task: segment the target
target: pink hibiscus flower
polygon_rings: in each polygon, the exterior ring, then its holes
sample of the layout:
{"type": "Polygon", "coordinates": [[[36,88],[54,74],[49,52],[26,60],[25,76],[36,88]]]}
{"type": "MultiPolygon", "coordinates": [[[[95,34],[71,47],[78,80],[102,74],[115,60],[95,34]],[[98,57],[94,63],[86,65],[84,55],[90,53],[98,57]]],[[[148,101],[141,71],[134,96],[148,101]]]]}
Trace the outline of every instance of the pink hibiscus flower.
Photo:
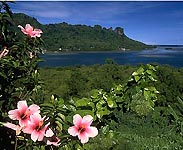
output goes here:
{"type": "Polygon", "coordinates": [[[30,116],[34,114],[35,113],[40,113],[40,107],[34,104],[30,105],[28,108],[27,103],[26,101],[19,101],[17,105],[17,108],[19,109],[11,110],[8,112],[8,116],[13,120],[19,120],[19,125],[22,126],[26,126],[29,120],[30,120],[30,116]]]}
{"type": "Polygon", "coordinates": [[[42,32],[43,34],[42,30],[38,29],[33,29],[33,28],[30,24],[26,24],[25,28],[24,28],[20,25],[18,25],[18,26],[24,34],[28,35],[28,36],[36,38],[36,37],[40,37],[41,35],[42,32]]]}
{"type": "Polygon", "coordinates": [[[79,114],[77,114],[73,116],[73,122],[74,126],[70,127],[69,126],[68,133],[73,136],[79,136],[77,137],[81,140],[81,144],[82,142],[83,144],[88,142],[90,136],[91,137],[96,137],[94,136],[98,135],[98,131],[96,127],[90,126],[92,122],[93,118],[91,115],[87,115],[82,118],[79,114]]]}
{"type": "Polygon", "coordinates": [[[51,145],[58,146],[60,145],[59,141],[60,143],[60,139],[56,136],[55,135],[47,139],[47,145],[51,145]]]}
{"type": "Polygon", "coordinates": [[[30,122],[29,120],[28,124],[23,130],[24,133],[31,134],[31,138],[34,142],[38,140],[38,141],[42,141],[44,137],[45,136],[49,137],[53,136],[53,132],[52,130],[48,128],[49,122],[48,124],[44,126],[44,116],[43,119],[39,113],[35,113],[35,114],[30,116],[30,122]]]}
{"type": "Polygon", "coordinates": [[[17,125],[7,122],[8,123],[3,123],[4,126],[12,129],[16,131],[16,135],[19,135],[21,133],[22,127],[21,127],[18,125],[17,125]]]}

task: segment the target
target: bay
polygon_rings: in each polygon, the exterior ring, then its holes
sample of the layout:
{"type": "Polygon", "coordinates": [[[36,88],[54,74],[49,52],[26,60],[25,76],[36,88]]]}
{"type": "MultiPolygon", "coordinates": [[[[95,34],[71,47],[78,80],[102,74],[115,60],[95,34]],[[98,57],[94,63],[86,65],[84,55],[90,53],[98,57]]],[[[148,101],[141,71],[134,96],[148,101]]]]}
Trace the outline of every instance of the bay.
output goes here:
{"type": "Polygon", "coordinates": [[[114,60],[117,64],[123,65],[127,64],[131,65],[146,64],[150,63],[165,64],[175,67],[183,67],[183,47],[177,46],[173,46],[169,47],[165,46],[159,46],[156,48],[151,50],[131,51],[125,51],[105,52],[81,52],[61,53],[48,53],[40,55],[40,57],[45,61],[40,63],[40,67],[53,67],[68,66],[85,65],[104,64],[106,63],[106,59],[110,59],[114,60]]]}

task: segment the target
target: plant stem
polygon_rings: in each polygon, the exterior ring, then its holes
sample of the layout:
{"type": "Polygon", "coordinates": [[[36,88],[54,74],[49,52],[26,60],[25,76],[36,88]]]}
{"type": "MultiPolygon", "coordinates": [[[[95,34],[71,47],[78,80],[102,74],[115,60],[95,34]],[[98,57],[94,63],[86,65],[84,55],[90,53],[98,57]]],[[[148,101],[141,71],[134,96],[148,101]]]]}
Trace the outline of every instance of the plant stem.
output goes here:
{"type": "Polygon", "coordinates": [[[15,136],[15,150],[17,150],[17,136],[15,136]]]}

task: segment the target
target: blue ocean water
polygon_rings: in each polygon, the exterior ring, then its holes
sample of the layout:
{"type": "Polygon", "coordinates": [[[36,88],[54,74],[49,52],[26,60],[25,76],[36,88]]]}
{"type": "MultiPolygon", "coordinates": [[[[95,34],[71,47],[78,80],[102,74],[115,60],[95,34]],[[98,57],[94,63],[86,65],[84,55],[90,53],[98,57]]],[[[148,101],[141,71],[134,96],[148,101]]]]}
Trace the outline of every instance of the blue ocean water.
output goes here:
{"type": "Polygon", "coordinates": [[[145,64],[150,63],[165,64],[176,67],[183,67],[183,48],[178,47],[174,47],[169,49],[167,49],[161,46],[151,50],[131,51],[127,51],[107,52],[83,52],[63,53],[47,53],[40,56],[40,57],[45,61],[40,63],[41,68],[42,67],[54,67],[65,66],[86,65],[101,64],[105,64],[106,59],[110,58],[111,59],[112,59],[117,63],[121,65],[128,64],[132,65],[145,64]]]}

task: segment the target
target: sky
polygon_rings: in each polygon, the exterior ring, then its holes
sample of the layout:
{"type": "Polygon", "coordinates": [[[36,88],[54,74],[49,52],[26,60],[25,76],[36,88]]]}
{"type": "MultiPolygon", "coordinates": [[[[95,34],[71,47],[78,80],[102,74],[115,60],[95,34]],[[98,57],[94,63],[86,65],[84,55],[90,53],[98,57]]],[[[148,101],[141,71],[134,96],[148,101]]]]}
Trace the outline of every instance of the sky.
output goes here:
{"type": "Polygon", "coordinates": [[[124,28],[124,31],[127,36],[135,40],[143,42],[147,44],[179,45],[183,45],[183,1],[144,1],[80,1],[22,1],[18,1],[14,4],[10,4],[11,9],[15,13],[24,13],[30,16],[35,18],[42,24],[46,24],[67,22],[69,24],[79,24],[88,25],[92,26],[97,25],[108,28],[112,27],[114,30],[116,27],[120,27],[124,28]]]}

